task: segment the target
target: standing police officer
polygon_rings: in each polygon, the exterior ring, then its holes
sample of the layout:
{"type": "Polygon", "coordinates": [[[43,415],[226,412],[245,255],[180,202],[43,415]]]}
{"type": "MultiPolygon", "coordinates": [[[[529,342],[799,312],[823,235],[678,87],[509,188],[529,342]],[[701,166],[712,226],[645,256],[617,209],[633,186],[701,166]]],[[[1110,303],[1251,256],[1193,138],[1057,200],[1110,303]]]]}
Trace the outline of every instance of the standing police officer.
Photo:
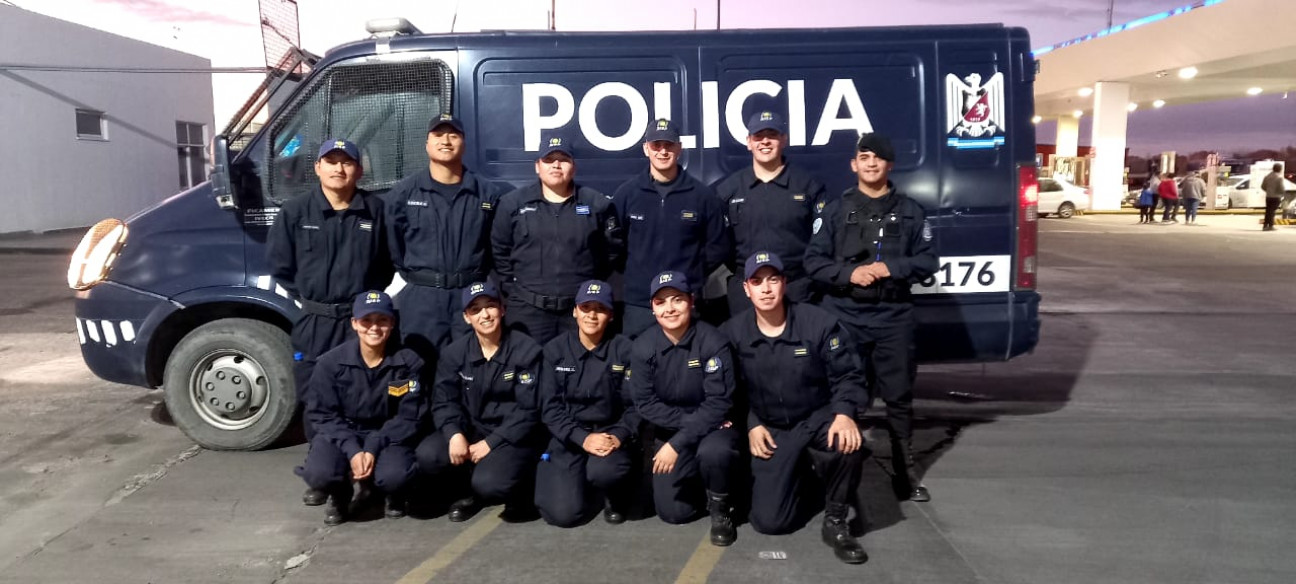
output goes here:
{"type": "Polygon", "coordinates": [[[523,333],[505,329],[504,312],[496,286],[488,281],[469,284],[462,292],[462,318],[474,331],[453,341],[440,353],[431,410],[438,430],[420,443],[416,451],[420,471],[433,475],[445,475],[457,468],[470,468],[472,496],[453,503],[447,516],[451,522],[463,522],[475,514],[484,500],[505,502],[502,518],[509,522],[534,519],[534,468],[543,446],[543,433],[538,423],[539,376],[543,367],[541,347],[523,333]]]}
{"type": "MultiPolygon", "coordinates": [[[[359,292],[387,287],[392,278],[392,267],[385,237],[384,205],[381,200],[356,187],[363,174],[359,150],[351,141],[330,138],[321,145],[314,168],[319,180],[319,189],[285,202],[267,236],[267,261],[271,275],[301,304],[302,312],[293,324],[291,335],[294,364],[294,377],[298,402],[302,401],[315,364],[320,355],[346,341],[352,333],[349,324],[353,299],[359,292]]],[[[305,504],[314,506],[325,503],[326,493],[309,488],[302,499],[305,504]]],[[[307,418],[304,429],[309,442],[315,434],[307,418]]]]}
{"type": "Polygon", "coordinates": [[[402,338],[406,346],[415,349],[426,361],[433,362],[437,349],[469,330],[460,313],[460,291],[471,283],[484,280],[491,269],[490,228],[501,190],[480,180],[464,167],[465,133],[461,122],[449,114],[442,114],[430,121],[426,145],[429,168],[406,177],[386,194],[393,262],[407,285],[395,298],[401,316],[402,338]]]}
{"type": "Polygon", "coordinates": [[[804,263],[812,278],[830,287],[821,305],[839,317],[860,346],[871,395],[884,399],[898,495],[916,501],[930,501],[930,495],[914,474],[912,455],[912,383],[917,371],[913,359],[914,322],[911,285],[933,274],[939,262],[931,245],[932,233],[921,206],[895,188],[888,178],[896,157],[889,138],[873,133],[862,134],[850,166],[857,176],[857,186],[845,192],[840,199],[830,202],[814,225],[814,232],[804,263]]]}
{"type": "Polygon", "coordinates": [[[630,361],[631,343],[625,336],[614,336],[608,329],[613,316],[612,290],[605,281],[591,280],[580,284],[576,296],[576,305],[571,314],[578,330],[562,334],[544,347],[545,374],[541,376],[542,419],[552,435],[547,452],[537,471],[536,503],[542,516],[549,524],[567,527],[575,525],[585,517],[589,508],[588,485],[598,489],[604,500],[604,519],[611,524],[623,523],[631,489],[626,482],[634,463],[632,443],[641,421],[623,381],[630,361]]]}
{"type": "Polygon", "coordinates": [[[613,196],[625,235],[626,248],[625,285],[625,311],[621,330],[632,337],[654,325],[649,285],[660,271],[680,271],[692,282],[704,282],[707,276],[726,261],[729,247],[722,206],[712,189],[687,174],[678,163],[682,149],[678,127],[664,117],[651,123],[644,136],[643,151],[649,162],[649,170],[621,184],[613,196]]]}
{"type": "Polygon", "coordinates": [[[393,518],[404,517],[405,511],[402,488],[414,473],[414,451],[426,402],[419,379],[422,361],[412,350],[396,348],[388,339],[395,325],[395,314],[390,297],[380,291],[370,291],[355,297],[350,323],[359,338],[334,348],[321,356],[307,388],[305,416],[315,431],[305,463],[295,470],[311,487],[331,494],[324,522],[333,526],[346,520],[352,493],[351,480],[372,484],[387,495],[386,516],[393,518]]]}
{"type": "Polygon", "coordinates": [[[740,385],[745,388],[749,409],[747,420],[753,479],[750,523],[759,533],[780,534],[794,530],[807,512],[800,499],[804,463],[808,462],[822,479],[827,491],[822,537],[844,563],[858,564],[867,561],[867,554],[851,534],[848,524],[850,502],[858,486],[865,454],[855,416],[864,399],[864,379],[851,341],[834,316],[812,305],[785,302],[785,278],[783,261],[773,252],[758,251],[745,261],[743,288],[754,307],[726,322],[722,329],[734,345],[740,373],[740,385]]]}
{"type": "Polygon", "coordinates": [[[610,197],[574,182],[575,166],[571,141],[566,136],[556,133],[544,137],[535,167],[539,180],[502,197],[490,232],[496,270],[500,275],[511,325],[543,345],[562,332],[574,330],[575,324],[571,316],[575,301],[572,293],[581,282],[592,279],[607,279],[617,262],[618,220],[610,197]]]}
{"type": "Polygon", "coordinates": [[[658,326],[644,332],[633,342],[631,370],[626,373],[635,407],[646,422],[647,433],[652,437],[652,486],[656,512],[662,520],[676,525],[696,519],[705,488],[705,500],[711,516],[710,541],[715,546],[730,546],[736,537],[730,504],[732,466],[737,458],[738,434],[729,418],[735,385],[731,349],[725,336],[709,324],[693,321],[693,297],[685,274],[671,271],[653,277],[650,290],[652,307],[658,326]]]}
{"type": "Polygon", "coordinates": [[[748,121],[747,149],[752,153],[752,165],[734,173],[716,185],[716,191],[724,205],[733,245],[728,262],[735,273],[729,282],[728,302],[731,315],[737,315],[752,305],[744,293],[743,280],[737,272],[740,264],[759,250],[775,253],[783,260],[786,296],[794,302],[811,302],[814,298],[812,281],[806,275],[802,260],[811,237],[813,221],[825,204],[825,187],[801,167],[787,162],[784,156],[787,140],[784,121],[776,112],[759,110],[748,121]]]}

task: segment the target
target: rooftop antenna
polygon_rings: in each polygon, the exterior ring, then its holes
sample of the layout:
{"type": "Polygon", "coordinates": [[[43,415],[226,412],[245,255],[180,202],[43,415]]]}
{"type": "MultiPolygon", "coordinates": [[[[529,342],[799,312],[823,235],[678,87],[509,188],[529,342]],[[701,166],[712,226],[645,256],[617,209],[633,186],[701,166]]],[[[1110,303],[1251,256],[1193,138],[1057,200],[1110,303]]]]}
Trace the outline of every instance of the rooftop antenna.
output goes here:
{"type": "Polygon", "coordinates": [[[1107,11],[1107,29],[1109,29],[1113,26],[1113,22],[1114,6],[1115,0],[1109,0],[1109,5],[1107,11]]]}
{"type": "Polygon", "coordinates": [[[550,31],[556,31],[556,0],[551,0],[551,7],[549,13],[549,19],[548,27],[550,31]]]}
{"type": "Polygon", "coordinates": [[[455,27],[457,22],[457,17],[460,6],[460,0],[456,0],[455,7],[452,16],[452,20],[449,33],[453,33],[455,31],[455,27]]]}
{"type": "Polygon", "coordinates": [[[721,29],[721,0],[716,0],[716,29],[719,30],[721,29]]]}

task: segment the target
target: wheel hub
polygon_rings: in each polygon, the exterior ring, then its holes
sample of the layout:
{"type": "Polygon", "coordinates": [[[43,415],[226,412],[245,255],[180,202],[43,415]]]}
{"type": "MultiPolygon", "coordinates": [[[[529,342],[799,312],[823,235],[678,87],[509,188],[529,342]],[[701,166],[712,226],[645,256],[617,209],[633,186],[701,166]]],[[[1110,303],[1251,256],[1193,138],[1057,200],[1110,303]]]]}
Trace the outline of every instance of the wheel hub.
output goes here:
{"type": "Polygon", "coordinates": [[[195,369],[192,377],[190,394],[195,410],[207,423],[224,430],[237,430],[253,425],[264,411],[268,384],[264,370],[257,362],[245,354],[223,351],[205,357],[195,369]]]}

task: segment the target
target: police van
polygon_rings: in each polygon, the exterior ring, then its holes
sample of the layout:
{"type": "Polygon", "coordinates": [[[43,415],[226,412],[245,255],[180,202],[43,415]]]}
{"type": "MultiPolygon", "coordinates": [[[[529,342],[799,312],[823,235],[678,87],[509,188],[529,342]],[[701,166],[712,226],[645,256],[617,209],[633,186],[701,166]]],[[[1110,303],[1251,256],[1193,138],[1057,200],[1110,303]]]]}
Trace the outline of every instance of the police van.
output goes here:
{"type": "Polygon", "coordinates": [[[426,121],[448,111],[466,124],[466,164],[483,179],[520,186],[532,181],[541,132],[561,128],[576,138],[578,181],[607,193],[647,165],[639,142],[650,119],[669,117],[684,129],[682,162],[689,173],[709,184],[751,164],[744,122],[754,111],[773,108],[788,120],[788,156],[838,194],[855,183],[848,164],[861,131],[891,136],[897,153],[892,180],[927,209],[941,268],[916,290],[919,362],[976,362],[1005,360],[1033,349],[1040,333],[1036,271],[1037,196],[1032,87],[1036,71],[1026,30],[996,25],[828,29],[605,33],[515,32],[423,35],[401,19],[370,23],[371,39],[336,47],[321,58],[300,52],[266,80],[225,132],[214,140],[212,180],[124,220],[107,219],[90,230],[72,258],[68,283],[77,290],[76,325],[84,359],[94,373],[109,381],[163,389],[175,423],[195,442],[212,449],[259,449],[271,445],[290,427],[297,407],[292,386],[289,329],[300,308],[265,263],[265,237],[282,203],[315,187],[312,155],[325,137],[346,137],[360,145],[365,172],[360,188],[381,193],[412,172],[426,171],[426,121]]]}

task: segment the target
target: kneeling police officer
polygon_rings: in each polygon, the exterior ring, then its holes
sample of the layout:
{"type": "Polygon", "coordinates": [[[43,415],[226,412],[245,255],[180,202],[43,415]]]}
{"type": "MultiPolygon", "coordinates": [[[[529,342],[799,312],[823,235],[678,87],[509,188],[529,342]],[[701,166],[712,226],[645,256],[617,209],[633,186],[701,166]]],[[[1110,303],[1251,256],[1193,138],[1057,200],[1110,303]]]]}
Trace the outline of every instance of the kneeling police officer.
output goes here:
{"type": "Polygon", "coordinates": [[[370,291],[361,294],[354,300],[350,322],[358,338],[330,350],[319,358],[305,392],[305,416],[315,431],[305,463],[295,471],[312,488],[329,494],[324,523],[333,526],[346,520],[353,492],[352,480],[365,487],[369,482],[387,495],[386,515],[393,518],[405,516],[402,489],[414,473],[414,446],[418,443],[420,419],[426,408],[425,394],[417,376],[424,362],[409,349],[395,350],[389,339],[395,324],[392,300],[384,292],[370,291]]]}
{"type": "Polygon", "coordinates": [[[758,251],[745,261],[743,289],[754,306],[725,323],[722,329],[735,346],[741,388],[745,388],[749,409],[747,420],[753,479],[750,521],[756,532],[779,535],[795,529],[807,510],[799,496],[806,461],[821,476],[827,490],[822,537],[844,563],[862,564],[869,558],[849,531],[848,518],[851,500],[858,487],[865,453],[855,416],[864,399],[863,376],[851,341],[835,317],[817,307],[784,301],[786,281],[781,258],[770,252],[758,251]]]}

